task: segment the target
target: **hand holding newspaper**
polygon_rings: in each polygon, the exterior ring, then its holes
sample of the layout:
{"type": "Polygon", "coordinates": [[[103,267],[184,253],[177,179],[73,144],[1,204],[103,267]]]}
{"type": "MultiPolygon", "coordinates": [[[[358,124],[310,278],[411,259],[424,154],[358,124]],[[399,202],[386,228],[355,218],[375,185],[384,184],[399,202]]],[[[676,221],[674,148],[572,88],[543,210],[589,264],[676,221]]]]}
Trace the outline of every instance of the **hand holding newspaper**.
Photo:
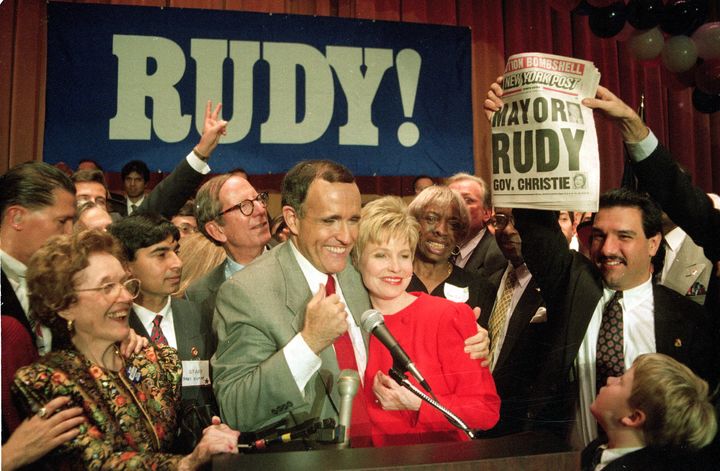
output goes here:
{"type": "Polygon", "coordinates": [[[597,140],[592,110],[581,105],[582,98],[594,97],[600,78],[599,70],[591,62],[573,58],[539,53],[523,53],[510,56],[505,69],[503,83],[503,107],[491,118],[492,134],[492,175],[493,205],[500,207],[516,207],[553,210],[597,211],[599,192],[599,158],[597,140]]]}

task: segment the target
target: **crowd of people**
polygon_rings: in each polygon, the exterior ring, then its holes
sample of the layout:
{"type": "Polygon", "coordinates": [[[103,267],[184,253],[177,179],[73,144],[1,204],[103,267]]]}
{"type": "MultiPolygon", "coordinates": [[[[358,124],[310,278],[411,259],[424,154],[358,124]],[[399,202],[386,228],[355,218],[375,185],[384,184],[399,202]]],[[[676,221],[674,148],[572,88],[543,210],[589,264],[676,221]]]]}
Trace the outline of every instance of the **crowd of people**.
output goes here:
{"type": "MultiPolygon", "coordinates": [[[[413,201],[385,195],[363,206],[354,175],[344,166],[331,160],[304,160],[290,169],[281,183],[281,214],[269,215],[268,193],[255,190],[242,168],[209,178],[210,159],[229,123],[219,119],[220,105],[207,104],[201,140],[165,179],[147,193],[150,171],[142,161],[129,161],[121,171],[125,194],[110,193],[101,167],[86,159],[71,176],[41,161],[22,164],[7,170],[0,182],[0,255],[2,262],[2,468],[13,469],[32,463],[45,466],[196,469],[219,453],[237,453],[240,434],[289,429],[312,419],[339,419],[341,404],[337,383],[342,370],[356,370],[361,380],[348,433],[352,447],[412,444],[503,436],[528,431],[552,432],[583,453],[584,469],[690,468],[718,451],[715,394],[720,373],[718,267],[720,260],[720,212],[709,197],[695,186],[633,110],[602,86],[596,97],[583,103],[617,121],[640,184],[639,190],[622,188],[602,194],[597,214],[492,207],[490,189],[482,178],[462,172],[441,181],[423,175],[415,179],[413,201]],[[408,381],[461,418],[474,431],[470,435],[392,377],[399,363],[381,341],[363,328],[362,316],[374,309],[425,377],[407,376],[408,381]],[[691,253],[693,271],[686,268],[691,253]]],[[[491,86],[484,106],[489,118],[502,104],[501,78],[491,86]]]]}

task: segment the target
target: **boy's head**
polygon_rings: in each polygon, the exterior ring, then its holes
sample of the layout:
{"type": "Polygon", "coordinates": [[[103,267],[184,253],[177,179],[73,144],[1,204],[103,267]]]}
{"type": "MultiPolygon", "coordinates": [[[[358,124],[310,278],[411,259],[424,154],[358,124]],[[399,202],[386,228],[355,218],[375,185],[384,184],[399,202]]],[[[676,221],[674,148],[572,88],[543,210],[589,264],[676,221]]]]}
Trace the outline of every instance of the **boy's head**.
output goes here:
{"type": "Polygon", "coordinates": [[[141,291],[138,304],[143,305],[142,301],[150,296],[162,299],[178,290],[182,266],[182,262],[177,254],[180,235],[178,228],[162,216],[151,214],[139,214],[126,217],[110,225],[108,231],[122,243],[129,263],[129,268],[133,276],[141,280],[141,291]]]}
{"type": "Polygon", "coordinates": [[[657,353],[641,355],[634,361],[632,367],[622,377],[608,378],[608,384],[601,389],[591,407],[591,411],[606,432],[626,428],[634,428],[641,432],[645,446],[682,446],[692,449],[699,449],[711,442],[717,430],[714,409],[708,398],[708,386],[706,382],[695,375],[689,368],[668,356],[657,353]]]}

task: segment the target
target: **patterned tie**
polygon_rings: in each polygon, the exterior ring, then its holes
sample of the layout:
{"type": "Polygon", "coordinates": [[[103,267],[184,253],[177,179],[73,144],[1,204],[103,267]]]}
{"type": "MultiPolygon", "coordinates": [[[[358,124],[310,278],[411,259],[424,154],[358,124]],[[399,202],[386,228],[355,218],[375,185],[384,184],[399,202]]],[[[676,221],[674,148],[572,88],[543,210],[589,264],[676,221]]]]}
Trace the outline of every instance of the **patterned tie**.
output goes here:
{"type": "Polygon", "coordinates": [[[137,205],[133,204],[131,204],[130,207],[130,213],[127,215],[131,215],[135,213],[137,209],[137,205]]]}
{"type": "Polygon", "coordinates": [[[613,376],[620,376],[625,372],[623,329],[623,314],[620,300],[623,296],[622,291],[616,291],[614,295],[606,305],[602,315],[602,320],[598,336],[596,354],[596,390],[599,391],[601,387],[605,385],[608,377],[613,376]]]}
{"type": "Polygon", "coordinates": [[[509,312],[515,285],[517,281],[517,275],[513,267],[511,267],[506,277],[502,293],[500,298],[496,303],[491,313],[489,321],[489,332],[491,343],[491,363],[493,367],[499,353],[495,350],[499,340],[509,312]]]}
{"type": "Polygon", "coordinates": [[[153,320],[153,326],[152,331],[150,336],[150,340],[157,345],[168,345],[167,339],[166,339],[160,326],[163,316],[161,315],[157,315],[153,320]]]}
{"type": "MultiPolygon", "coordinates": [[[[367,447],[372,445],[371,436],[371,429],[364,392],[361,389],[354,398],[353,403],[349,436],[353,447],[367,447]]],[[[349,331],[347,331],[335,340],[334,346],[339,368],[342,369],[352,369],[358,372],[358,367],[352,342],[349,335],[349,331]]],[[[326,286],[326,295],[329,296],[335,293],[335,283],[332,276],[329,274],[326,286]]]]}

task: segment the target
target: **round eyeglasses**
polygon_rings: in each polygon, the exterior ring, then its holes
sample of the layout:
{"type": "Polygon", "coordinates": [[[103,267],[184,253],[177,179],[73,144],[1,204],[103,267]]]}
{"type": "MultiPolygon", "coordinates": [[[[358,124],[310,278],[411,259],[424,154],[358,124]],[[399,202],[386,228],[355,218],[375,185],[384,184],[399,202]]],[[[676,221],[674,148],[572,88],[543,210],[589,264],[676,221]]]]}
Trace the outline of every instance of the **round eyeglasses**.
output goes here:
{"type": "Polygon", "coordinates": [[[217,217],[221,216],[225,214],[234,210],[240,210],[241,213],[246,216],[251,216],[254,211],[256,201],[264,208],[266,208],[269,197],[268,192],[263,192],[258,194],[254,199],[248,199],[244,200],[239,203],[234,205],[229,208],[218,213],[217,217]]]}
{"type": "Polygon", "coordinates": [[[505,229],[508,223],[514,224],[514,218],[512,214],[508,215],[501,213],[496,213],[488,222],[493,225],[494,228],[501,231],[505,229]]]}
{"type": "Polygon", "coordinates": [[[141,283],[139,279],[132,278],[122,282],[109,282],[95,288],[75,289],[75,292],[92,291],[102,291],[104,295],[114,298],[120,297],[119,296],[123,287],[131,296],[133,300],[139,295],[141,283]]]}

